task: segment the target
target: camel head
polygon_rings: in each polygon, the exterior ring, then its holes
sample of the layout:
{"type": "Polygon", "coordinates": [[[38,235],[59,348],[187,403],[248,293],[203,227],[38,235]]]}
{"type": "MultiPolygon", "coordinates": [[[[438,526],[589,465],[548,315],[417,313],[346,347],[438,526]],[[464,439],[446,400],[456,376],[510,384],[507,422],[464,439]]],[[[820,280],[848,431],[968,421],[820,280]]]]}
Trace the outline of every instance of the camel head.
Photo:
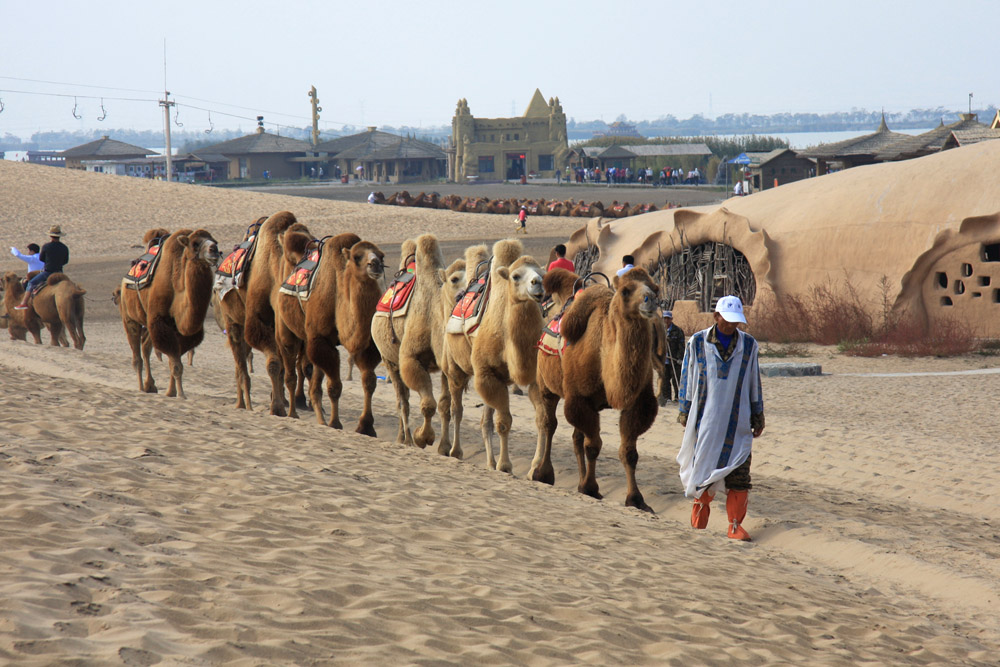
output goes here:
{"type": "Polygon", "coordinates": [[[499,267],[496,274],[498,278],[510,281],[513,288],[514,299],[521,301],[526,300],[541,301],[544,291],[542,270],[536,262],[533,257],[525,255],[520,257],[508,266],[499,267]]]}
{"type": "Polygon", "coordinates": [[[617,289],[612,300],[611,309],[624,318],[637,316],[646,319],[651,319],[656,316],[658,309],[658,287],[643,268],[635,268],[619,278],[617,289]]]}
{"type": "Polygon", "coordinates": [[[359,241],[350,248],[345,248],[341,251],[348,266],[353,266],[356,271],[365,271],[370,279],[378,281],[384,277],[384,253],[373,243],[366,241],[359,241]]]}
{"type": "Polygon", "coordinates": [[[221,257],[217,243],[210,233],[203,229],[199,229],[186,236],[183,236],[178,239],[181,245],[185,247],[184,255],[187,260],[197,259],[207,263],[213,266],[217,265],[221,257]]]}
{"type": "Polygon", "coordinates": [[[279,241],[282,245],[283,255],[291,265],[295,265],[299,263],[306,254],[313,239],[312,235],[306,232],[290,229],[279,234],[279,241]]]}
{"type": "Polygon", "coordinates": [[[0,291],[7,289],[17,281],[18,283],[20,281],[20,277],[14,272],[8,272],[3,275],[2,283],[0,283],[0,291]]]}
{"type": "Polygon", "coordinates": [[[573,295],[573,291],[580,277],[576,273],[560,268],[554,268],[546,273],[543,279],[543,287],[546,294],[551,294],[556,307],[561,308],[569,299],[573,295]]]}

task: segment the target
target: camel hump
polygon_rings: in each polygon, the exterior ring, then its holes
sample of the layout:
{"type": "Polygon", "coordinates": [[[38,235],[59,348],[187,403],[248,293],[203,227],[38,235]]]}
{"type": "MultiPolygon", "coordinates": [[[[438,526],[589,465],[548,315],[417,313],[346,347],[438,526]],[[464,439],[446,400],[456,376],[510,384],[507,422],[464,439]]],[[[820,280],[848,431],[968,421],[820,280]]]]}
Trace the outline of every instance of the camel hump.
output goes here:
{"type": "Polygon", "coordinates": [[[513,239],[503,239],[495,243],[493,247],[494,267],[509,266],[524,253],[523,243],[519,240],[513,239]]]}
{"type": "Polygon", "coordinates": [[[591,317],[594,312],[600,310],[607,311],[614,293],[611,289],[603,285],[592,285],[581,292],[576,298],[562,319],[561,332],[568,343],[573,343],[583,338],[585,334],[591,317]]]}
{"type": "Polygon", "coordinates": [[[547,272],[543,278],[543,288],[546,294],[557,294],[565,300],[571,296],[574,286],[580,277],[575,273],[566,269],[560,268],[556,268],[547,272]]]}
{"type": "Polygon", "coordinates": [[[143,237],[143,243],[147,246],[154,240],[160,238],[165,238],[171,234],[166,228],[153,228],[146,232],[143,237]]]}
{"type": "Polygon", "coordinates": [[[69,280],[68,276],[61,272],[50,274],[45,283],[49,286],[53,286],[61,282],[69,280]]]}
{"type": "Polygon", "coordinates": [[[424,258],[428,260],[436,267],[440,267],[444,265],[444,260],[438,239],[435,235],[427,233],[417,238],[416,243],[416,253],[418,260],[424,258]]]}

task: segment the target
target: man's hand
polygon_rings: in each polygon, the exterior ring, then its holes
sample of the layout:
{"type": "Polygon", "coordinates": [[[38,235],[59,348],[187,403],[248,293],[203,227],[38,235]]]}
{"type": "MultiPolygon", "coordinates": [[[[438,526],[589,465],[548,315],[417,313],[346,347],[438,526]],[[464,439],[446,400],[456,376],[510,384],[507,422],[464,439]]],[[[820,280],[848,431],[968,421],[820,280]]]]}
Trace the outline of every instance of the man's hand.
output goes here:
{"type": "Polygon", "coordinates": [[[765,418],[763,413],[751,416],[751,429],[753,437],[756,438],[761,435],[765,427],[765,418]]]}

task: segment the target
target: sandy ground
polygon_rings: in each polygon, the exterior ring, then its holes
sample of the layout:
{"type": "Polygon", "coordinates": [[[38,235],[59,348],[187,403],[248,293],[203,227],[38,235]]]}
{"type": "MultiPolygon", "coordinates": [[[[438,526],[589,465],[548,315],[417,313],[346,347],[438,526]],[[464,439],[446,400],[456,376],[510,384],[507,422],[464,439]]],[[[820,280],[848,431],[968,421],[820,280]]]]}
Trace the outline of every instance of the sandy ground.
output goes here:
{"type": "MultiPolygon", "coordinates": [[[[735,543],[725,537],[725,513],[716,508],[707,531],[693,532],[673,458],[682,435],[671,404],[639,442],[638,482],[655,514],[626,509],[615,412],[603,413],[605,447],[599,462],[602,502],[576,494],[576,468],[565,424],[556,432],[554,488],[525,481],[536,436],[528,397],[513,396],[512,476],[485,469],[474,391],[466,395],[465,461],[391,443],[395,424],[393,387],[380,381],[375,396],[377,440],[318,426],[308,411],[297,421],[266,416],[266,375],[256,368],[253,412],[236,411],[231,356],[213,323],[184,378],[188,401],[138,393],[120,323],[107,295],[127,268],[142,231],[153,224],[205,226],[227,247],[255,217],[288,208],[322,234],[351,228],[396,254],[400,239],[427,230],[442,236],[449,259],[473,239],[500,238],[510,230],[505,217],[429,212],[138,181],[0,162],[1,243],[23,245],[59,222],[74,256],[67,272],[88,290],[85,351],[0,339],[0,376],[3,382],[0,511],[0,660],[14,664],[576,664],[942,664],[995,664],[1000,637],[995,615],[1000,564],[1000,472],[990,464],[1000,433],[992,418],[1000,388],[1000,357],[847,359],[829,348],[811,347],[803,361],[823,364],[822,378],[763,378],[768,428],[755,447],[748,528],[755,542],[735,543]]],[[[356,421],[361,397],[356,381],[345,383],[344,425],[356,421]]],[[[573,223],[528,237],[538,254],[577,226],[573,223]]],[[[165,387],[167,365],[154,361],[154,376],[165,387]]],[[[23,268],[6,255],[0,271],[23,268]]]]}

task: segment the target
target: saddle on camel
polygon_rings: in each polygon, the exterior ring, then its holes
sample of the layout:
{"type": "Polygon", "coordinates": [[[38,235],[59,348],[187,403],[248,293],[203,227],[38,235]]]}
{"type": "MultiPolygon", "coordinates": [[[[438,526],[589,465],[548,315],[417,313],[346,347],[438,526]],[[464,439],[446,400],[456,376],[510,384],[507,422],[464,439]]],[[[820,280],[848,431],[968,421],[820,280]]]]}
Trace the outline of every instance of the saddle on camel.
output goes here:
{"type": "Polygon", "coordinates": [[[243,286],[256,248],[258,233],[263,222],[267,220],[266,216],[260,218],[248,227],[244,237],[244,241],[239,244],[225,257],[216,270],[216,276],[214,288],[220,299],[224,298],[225,294],[233,289],[237,289],[243,286]]]}
{"type": "Polygon", "coordinates": [[[447,323],[445,332],[452,334],[465,334],[467,338],[473,336],[481,323],[491,288],[491,267],[493,262],[492,258],[479,263],[466,289],[457,296],[457,302],[447,323]]]}
{"type": "Polygon", "coordinates": [[[410,299],[413,293],[416,282],[416,254],[410,254],[406,259],[404,266],[394,277],[393,281],[383,294],[376,306],[374,317],[388,318],[392,335],[392,341],[395,345],[398,341],[398,337],[392,327],[392,320],[396,317],[404,317],[407,312],[410,299]]]}

